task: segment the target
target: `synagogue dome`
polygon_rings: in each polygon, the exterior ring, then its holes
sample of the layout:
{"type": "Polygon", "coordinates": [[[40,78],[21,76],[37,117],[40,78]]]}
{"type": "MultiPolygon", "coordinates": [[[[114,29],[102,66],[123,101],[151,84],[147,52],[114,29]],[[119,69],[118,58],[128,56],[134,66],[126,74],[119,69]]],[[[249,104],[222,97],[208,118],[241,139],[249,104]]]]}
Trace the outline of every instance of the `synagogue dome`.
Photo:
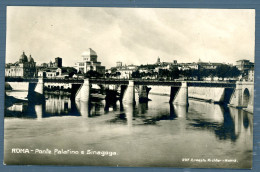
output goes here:
{"type": "Polygon", "coordinates": [[[92,55],[97,56],[96,52],[90,48],[88,50],[83,52],[81,55],[82,56],[94,56],[92,55]]]}

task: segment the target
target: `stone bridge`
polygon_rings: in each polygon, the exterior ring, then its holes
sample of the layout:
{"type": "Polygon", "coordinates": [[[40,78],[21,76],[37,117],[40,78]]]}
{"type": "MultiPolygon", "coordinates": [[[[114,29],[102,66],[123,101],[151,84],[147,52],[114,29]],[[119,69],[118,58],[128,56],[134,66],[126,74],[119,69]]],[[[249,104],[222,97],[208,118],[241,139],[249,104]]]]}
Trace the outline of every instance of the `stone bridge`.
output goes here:
{"type": "Polygon", "coordinates": [[[114,85],[116,89],[120,92],[120,97],[123,102],[127,104],[135,104],[135,95],[136,91],[138,92],[139,100],[143,100],[148,99],[148,95],[150,90],[148,86],[165,86],[170,87],[170,95],[169,102],[175,104],[187,106],[188,104],[188,98],[196,98],[213,102],[219,103],[223,102],[233,107],[240,108],[244,108],[250,112],[253,112],[254,96],[254,82],[247,82],[237,81],[236,83],[232,82],[225,82],[203,81],[169,81],[147,80],[130,80],[108,79],[67,79],[51,78],[53,79],[45,78],[6,78],[6,83],[9,83],[11,87],[19,86],[23,83],[27,83],[27,87],[28,93],[28,98],[38,98],[44,95],[44,83],[68,83],[72,84],[72,90],[75,90],[75,99],[82,101],[89,101],[90,95],[91,85],[96,84],[100,86],[114,85]]]}
{"type": "Polygon", "coordinates": [[[236,83],[236,87],[234,91],[230,100],[229,106],[240,108],[245,108],[245,110],[246,110],[253,113],[254,99],[254,82],[243,82],[239,81],[236,83]]]}

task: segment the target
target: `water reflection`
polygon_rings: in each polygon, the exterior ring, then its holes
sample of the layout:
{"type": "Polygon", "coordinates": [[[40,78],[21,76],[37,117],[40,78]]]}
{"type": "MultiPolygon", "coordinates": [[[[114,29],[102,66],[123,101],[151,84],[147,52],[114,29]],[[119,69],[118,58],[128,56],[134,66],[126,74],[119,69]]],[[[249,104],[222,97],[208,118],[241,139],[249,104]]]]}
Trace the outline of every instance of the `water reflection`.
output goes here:
{"type": "Polygon", "coordinates": [[[9,106],[5,106],[5,117],[14,117],[23,118],[40,119],[49,117],[60,116],[78,116],[80,115],[76,107],[75,106],[75,102],[70,100],[69,97],[63,96],[46,95],[46,100],[42,102],[24,101],[19,100],[12,97],[6,97],[6,104],[9,106]]]}
{"type": "Polygon", "coordinates": [[[46,102],[45,100],[46,108],[46,113],[59,115],[62,114],[68,114],[69,110],[70,112],[71,106],[71,99],[70,101],[69,97],[65,96],[60,96],[48,95],[47,98],[46,102]]]}
{"type": "Polygon", "coordinates": [[[80,116],[84,118],[94,118],[105,115],[110,115],[108,122],[112,124],[122,124],[130,127],[144,125],[159,125],[163,121],[177,121],[178,131],[183,132],[187,129],[192,130],[203,130],[213,132],[216,138],[220,140],[226,140],[228,139],[234,142],[240,137],[241,133],[246,133],[252,136],[253,130],[253,119],[252,114],[246,112],[238,109],[202,102],[194,101],[190,101],[189,106],[181,106],[168,103],[164,101],[165,97],[157,96],[158,101],[151,101],[140,103],[133,105],[124,104],[118,101],[113,103],[106,102],[105,100],[99,100],[87,102],[77,101],[72,100],[68,97],[64,96],[54,96],[48,95],[46,97],[46,101],[40,104],[36,104],[32,102],[15,102],[12,104],[8,103],[5,110],[5,117],[9,117],[28,118],[41,120],[45,118],[57,116],[80,116]]]}
{"type": "Polygon", "coordinates": [[[128,127],[132,127],[133,125],[133,121],[134,111],[135,105],[131,105],[127,108],[126,108],[125,112],[126,111],[125,113],[126,115],[127,125],[128,127]]]}
{"type": "MultiPolygon", "coordinates": [[[[252,150],[253,126],[253,115],[242,110],[208,103],[189,100],[189,106],[180,106],[169,103],[167,96],[152,95],[148,98],[152,100],[145,103],[138,103],[135,105],[124,104],[118,101],[113,103],[109,103],[104,100],[94,100],[88,102],[76,101],[67,97],[53,96],[47,96],[46,101],[39,104],[29,101],[19,101],[10,99],[5,107],[5,141],[7,146],[5,149],[19,145],[23,146],[33,142],[35,146],[42,145],[50,145],[50,148],[65,147],[79,149],[85,149],[87,145],[97,149],[110,148],[120,153],[118,159],[109,158],[110,162],[106,164],[102,156],[102,161],[96,161],[93,164],[81,157],[76,161],[90,166],[98,162],[101,163],[97,165],[109,165],[118,163],[128,165],[128,162],[134,164],[138,162],[137,166],[152,165],[156,162],[161,166],[179,166],[180,162],[176,158],[180,160],[182,156],[199,158],[214,155],[214,157],[221,159],[226,158],[237,158],[242,167],[247,167],[251,163],[250,154],[252,150]],[[126,145],[129,149],[125,149],[126,145]],[[150,164],[146,162],[150,160],[150,164]]],[[[65,165],[74,160],[76,160],[68,157],[68,160],[61,163],[65,165]]],[[[11,161],[18,158],[11,154],[4,157],[10,157],[11,161]]],[[[50,164],[50,160],[46,160],[46,164],[50,164]]],[[[53,158],[52,161],[57,161],[57,158],[53,158]]],[[[21,158],[23,160],[29,157],[21,158]]]]}
{"type": "Polygon", "coordinates": [[[170,104],[170,107],[172,116],[175,116],[175,118],[186,118],[189,106],[175,105],[170,104]]]}
{"type": "Polygon", "coordinates": [[[76,104],[78,111],[79,109],[80,115],[84,118],[89,118],[90,116],[90,109],[89,102],[77,101],[76,100],[76,104]]]}
{"type": "Polygon", "coordinates": [[[75,101],[77,109],[82,117],[87,118],[99,116],[105,112],[107,110],[102,111],[103,107],[103,104],[101,102],[97,102],[81,101],[75,101]]]}
{"type": "Polygon", "coordinates": [[[41,120],[43,117],[43,112],[44,114],[43,109],[43,105],[42,104],[40,105],[35,105],[36,118],[39,120],[41,120]]]}
{"type": "Polygon", "coordinates": [[[221,140],[225,140],[229,139],[232,141],[236,141],[239,137],[241,133],[243,133],[246,128],[250,128],[251,133],[253,124],[252,121],[249,116],[253,117],[251,116],[253,115],[249,113],[240,109],[225,107],[227,106],[221,106],[217,104],[212,104],[201,102],[194,101],[190,103],[192,104],[190,109],[191,113],[187,116],[187,120],[191,121],[190,125],[196,128],[212,131],[214,132],[216,137],[221,140]]]}
{"type": "Polygon", "coordinates": [[[231,117],[234,122],[234,128],[236,135],[238,135],[245,132],[249,132],[250,135],[254,134],[253,133],[253,118],[252,114],[249,113],[245,111],[238,109],[233,108],[229,108],[230,114],[231,117]]]}

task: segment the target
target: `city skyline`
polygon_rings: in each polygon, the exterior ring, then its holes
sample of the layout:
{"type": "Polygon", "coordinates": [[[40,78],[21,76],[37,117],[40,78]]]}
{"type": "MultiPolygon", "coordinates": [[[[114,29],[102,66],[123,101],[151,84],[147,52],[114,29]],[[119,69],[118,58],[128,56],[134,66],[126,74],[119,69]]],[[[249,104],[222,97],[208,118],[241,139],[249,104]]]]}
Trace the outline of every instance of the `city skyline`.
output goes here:
{"type": "Polygon", "coordinates": [[[24,50],[27,55],[31,54],[37,63],[37,65],[48,62],[56,57],[62,57],[65,66],[73,66],[76,62],[81,60],[81,54],[90,47],[97,52],[98,58],[107,69],[114,66],[119,60],[125,64],[129,65],[154,64],[159,56],[162,62],[171,62],[176,59],[179,62],[196,62],[200,59],[204,62],[223,62],[235,64],[236,60],[247,59],[254,63],[255,10],[238,9],[225,9],[156,9],[148,8],[144,9],[118,8],[76,7],[8,7],[7,12],[7,30],[6,63],[12,63],[18,60],[24,50]]]}
{"type": "MultiPolygon", "coordinates": [[[[124,66],[130,66],[135,65],[133,66],[149,65],[158,64],[158,58],[160,59],[160,63],[165,63],[169,64],[170,63],[174,64],[174,60],[175,62],[176,60],[177,64],[183,64],[202,63],[200,62],[211,64],[216,63],[220,63],[229,65],[234,66],[237,64],[235,63],[231,63],[224,61],[220,62],[214,61],[201,61],[200,57],[198,60],[182,62],[183,61],[179,61],[175,59],[174,59],[171,61],[165,61],[160,57],[158,55],[158,57],[149,63],[141,63],[137,65],[138,64],[132,64],[134,63],[129,64],[125,63],[122,61],[114,61],[114,65],[112,65],[108,68],[105,69],[107,69],[116,67],[118,62],[123,64],[121,65],[124,66]]],[[[59,58],[64,59],[61,57],[56,56],[56,57],[51,58],[47,59],[47,61],[40,63],[36,61],[36,65],[40,67],[40,66],[45,65],[51,63],[55,63],[55,58],[59,58]]],[[[24,54],[28,57],[32,55],[23,51],[19,57],[15,60],[14,60],[11,62],[6,62],[6,64],[10,64],[9,63],[13,64],[20,61],[19,60],[19,59],[22,54],[24,54]]],[[[62,65],[65,67],[75,67],[75,64],[70,64],[68,65],[62,65]]],[[[244,58],[245,59],[238,59],[237,61],[249,60],[249,62],[253,62],[248,59],[244,58]]]]}

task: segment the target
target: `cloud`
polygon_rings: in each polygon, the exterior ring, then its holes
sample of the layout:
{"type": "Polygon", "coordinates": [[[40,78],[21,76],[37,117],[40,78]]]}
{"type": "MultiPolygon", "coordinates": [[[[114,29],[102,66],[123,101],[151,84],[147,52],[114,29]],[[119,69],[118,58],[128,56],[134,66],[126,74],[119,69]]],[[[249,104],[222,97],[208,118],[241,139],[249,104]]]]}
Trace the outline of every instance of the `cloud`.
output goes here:
{"type": "Polygon", "coordinates": [[[175,60],[186,62],[191,61],[196,61],[200,58],[204,61],[228,62],[233,63],[237,60],[244,59],[254,60],[255,28],[255,14],[254,10],[220,9],[174,9],[166,8],[162,9],[156,8],[101,8],[79,7],[8,7],[7,12],[7,41],[6,62],[12,62],[17,61],[22,51],[32,54],[38,64],[52,60],[56,57],[62,57],[64,65],[71,66],[76,62],[81,60],[80,54],[89,48],[94,49],[98,55],[98,59],[104,65],[108,67],[114,66],[117,61],[121,61],[125,64],[141,64],[154,63],[159,55],[162,60],[171,62],[175,60]]]}

